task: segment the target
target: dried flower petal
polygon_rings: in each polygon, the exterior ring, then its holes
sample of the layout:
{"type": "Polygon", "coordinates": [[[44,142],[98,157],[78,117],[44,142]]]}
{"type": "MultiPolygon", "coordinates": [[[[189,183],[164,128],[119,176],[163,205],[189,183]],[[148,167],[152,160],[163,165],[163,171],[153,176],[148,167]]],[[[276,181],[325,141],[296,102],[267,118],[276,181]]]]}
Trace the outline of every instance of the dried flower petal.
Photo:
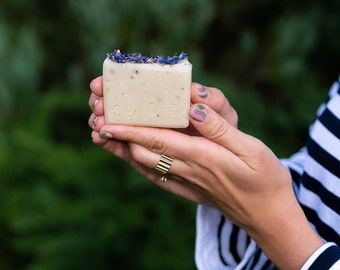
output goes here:
{"type": "Polygon", "coordinates": [[[150,56],[152,57],[144,56],[139,53],[127,54],[121,53],[120,50],[116,50],[109,54],[108,53],[108,58],[113,61],[117,63],[154,63],[164,65],[173,65],[178,63],[182,61],[187,58],[187,54],[183,52],[181,54],[172,56],[165,57],[159,56],[150,56]]]}

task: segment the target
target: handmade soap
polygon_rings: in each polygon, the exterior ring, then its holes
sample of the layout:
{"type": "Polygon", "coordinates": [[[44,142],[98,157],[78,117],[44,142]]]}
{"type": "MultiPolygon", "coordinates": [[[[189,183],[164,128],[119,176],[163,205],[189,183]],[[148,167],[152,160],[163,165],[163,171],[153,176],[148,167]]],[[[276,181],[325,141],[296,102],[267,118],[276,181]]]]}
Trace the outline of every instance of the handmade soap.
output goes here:
{"type": "Polygon", "coordinates": [[[185,53],[171,57],[148,57],[137,54],[123,54],[118,50],[108,55],[103,64],[103,87],[105,118],[106,124],[120,124],[161,127],[176,128],[186,128],[189,124],[190,92],[192,66],[188,60],[185,53]]]}

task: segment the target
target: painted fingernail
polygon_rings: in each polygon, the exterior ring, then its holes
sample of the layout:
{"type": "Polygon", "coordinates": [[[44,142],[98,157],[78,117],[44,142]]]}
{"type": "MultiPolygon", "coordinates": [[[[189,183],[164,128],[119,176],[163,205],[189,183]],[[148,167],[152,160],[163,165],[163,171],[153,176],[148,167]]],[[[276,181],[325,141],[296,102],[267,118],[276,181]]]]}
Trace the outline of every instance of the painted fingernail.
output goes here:
{"type": "Polygon", "coordinates": [[[208,92],[207,88],[202,85],[197,83],[196,86],[198,92],[198,96],[202,98],[206,98],[208,96],[208,92]]]}
{"type": "Polygon", "coordinates": [[[197,121],[202,122],[207,118],[208,112],[204,107],[204,106],[199,104],[194,107],[195,108],[191,111],[190,115],[193,119],[197,121]]]}
{"type": "Polygon", "coordinates": [[[95,108],[97,104],[99,101],[99,99],[97,99],[93,102],[92,106],[92,110],[94,113],[95,109],[95,108]]]}
{"type": "Polygon", "coordinates": [[[111,133],[105,132],[100,132],[100,135],[102,138],[109,139],[113,138],[113,135],[111,133]]]}
{"type": "Polygon", "coordinates": [[[92,128],[95,128],[96,127],[96,123],[98,119],[98,116],[95,116],[92,121],[92,128]]]}

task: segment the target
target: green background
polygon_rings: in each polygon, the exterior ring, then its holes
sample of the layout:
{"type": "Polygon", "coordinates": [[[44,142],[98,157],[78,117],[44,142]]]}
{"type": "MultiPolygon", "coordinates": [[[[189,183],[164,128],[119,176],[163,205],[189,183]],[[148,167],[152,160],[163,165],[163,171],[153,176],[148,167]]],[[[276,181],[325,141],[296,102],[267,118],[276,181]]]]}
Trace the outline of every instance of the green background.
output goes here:
{"type": "Polygon", "coordinates": [[[0,269],[56,270],[65,269],[194,269],[195,205],[157,188],[131,170],[126,164],[92,144],[87,120],[90,113],[87,103],[90,94],[89,82],[102,73],[102,62],[108,53],[118,48],[123,52],[139,52],[149,55],[171,55],[185,51],[193,65],[193,79],[203,84],[218,87],[224,92],[239,113],[239,128],[261,139],[280,157],[287,157],[303,145],[307,135],[308,128],[320,103],[326,98],[327,91],[340,72],[340,0],[311,1],[239,0],[235,1],[215,0],[144,0],[95,0],[43,1],[5,0],[0,3],[0,269]]]}

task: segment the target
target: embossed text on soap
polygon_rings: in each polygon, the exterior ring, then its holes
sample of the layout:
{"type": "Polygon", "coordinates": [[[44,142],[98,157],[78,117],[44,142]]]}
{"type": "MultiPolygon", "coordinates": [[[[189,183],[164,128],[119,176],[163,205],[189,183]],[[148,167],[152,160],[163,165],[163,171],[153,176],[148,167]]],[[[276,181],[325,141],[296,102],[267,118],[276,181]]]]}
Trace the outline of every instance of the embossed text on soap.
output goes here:
{"type": "Polygon", "coordinates": [[[124,117],[130,119],[137,119],[141,120],[146,119],[152,119],[156,118],[161,119],[173,119],[177,117],[181,112],[178,107],[174,104],[164,105],[160,106],[157,104],[135,105],[127,104],[121,104],[117,103],[113,105],[112,114],[116,117],[124,117]]]}

